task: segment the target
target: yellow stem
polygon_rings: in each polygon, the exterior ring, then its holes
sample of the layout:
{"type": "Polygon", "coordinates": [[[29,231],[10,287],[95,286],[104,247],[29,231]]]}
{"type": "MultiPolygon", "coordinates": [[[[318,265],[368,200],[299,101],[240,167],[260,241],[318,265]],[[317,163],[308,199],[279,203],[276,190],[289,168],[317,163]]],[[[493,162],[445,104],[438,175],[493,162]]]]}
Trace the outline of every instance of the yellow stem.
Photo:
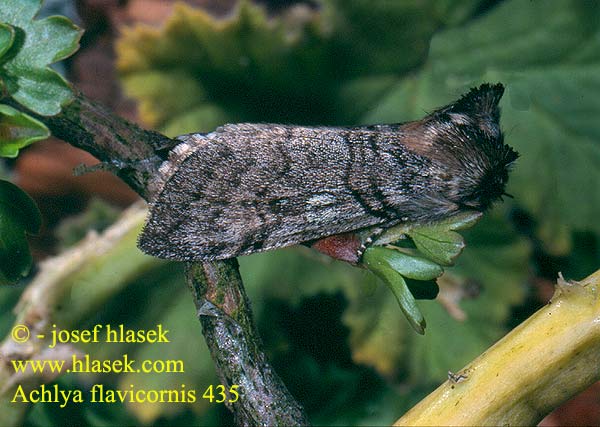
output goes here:
{"type": "Polygon", "coordinates": [[[397,426],[484,425],[535,425],[549,412],[600,379],[600,269],[587,278],[579,282],[568,282],[559,277],[553,298],[550,302],[459,372],[415,406],[396,422],[397,426]]]}

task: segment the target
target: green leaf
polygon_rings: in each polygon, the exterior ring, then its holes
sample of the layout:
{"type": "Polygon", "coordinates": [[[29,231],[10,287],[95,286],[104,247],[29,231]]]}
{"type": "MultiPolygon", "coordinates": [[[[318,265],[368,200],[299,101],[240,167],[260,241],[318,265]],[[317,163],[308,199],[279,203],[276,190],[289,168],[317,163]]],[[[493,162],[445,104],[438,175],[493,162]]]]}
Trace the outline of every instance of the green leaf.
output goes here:
{"type": "Polygon", "coordinates": [[[439,289],[434,279],[440,276],[443,272],[443,268],[437,264],[429,260],[416,255],[401,252],[401,249],[397,248],[370,247],[365,252],[362,259],[363,264],[369,269],[376,268],[372,271],[377,274],[378,266],[382,264],[387,266],[401,275],[404,281],[413,295],[417,299],[433,299],[437,296],[439,289]]]}
{"type": "Polygon", "coordinates": [[[0,23],[0,61],[2,57],[11,46],[14,40],[15,34],[14,30],[11,26],[6,24],[0,23]]]}
{"type": "Polygon", "coordinates": [[[35,203],[28,195],[15,185],[7,181],[0,180],[0,205],[4,206],[5,212],[9,212],[14,218],[14,222],[20,226],[24,231],[30,234],[37,234],[41,226],[41,215],[35,203]]]}
{"type": "Polygon", "coordinates": [[[419,251],[429,258],[443,265],[451,265],[456,257],[461,253],[465,246],[462,236],[456,232],[443,230],[436,227],[428,227],[426,228],[420,228],[410,232],[409,234],[419,251]]]}
{"type": "Polygon", "coordinates": [[[383,280],[396,296],[401,308],[416,331],[422,334],[425,330],[418,326],[424,319],[414,304],[414,295],[432,300],[438,293],[438,287],[434,279],[442,275],[444,270],[440,265],[451,265],[465,246],[462,236],[452,230],[468,228],[481,218],[481,212],[466,212],[431,225],[423,226],[408,224],[403,224],[388,230],[376,240],[375,245],[380,245],[403,239],[405,235],[410,236],[416,247],[426,258],[413,254],[406,253],[400,248],[385,248],[378,246],[367,248],[362,257],[363,264],[383,280]],[[404,291],[410,291],[411,295],[407,296],[404,291]]]}
{"type": "Polygon", "coordinates": [[[0,104],[0,156],[5,157],[16,157],[20,149],[36,141],[44,139],[49,137],[50,133],[47,127],[42,123],[28,115],[12,108],[7,105],[0,104]]]}
{"type": "Polygon", "coordinates": [[[382,245],[399,241],[403,239],[407,236],[411,238],[418,250],[425,256],[436,263],[447,266],[452,264],[461,252],[464,247],[464,241],[460,235],[453,230],[460,230],[473,226],[481,217],[482,213],[473,211],[462,213],[430,225],[404,224],[388,229],[375,241],[374,245],[382,245]]]}
{"type": "Polygon", "coordinates": [[[16,101],[28,108],[42,115],[52,115],[56,114],[60,111],[60,107],[72,99],[72,94],[67,82],[58,74],[54,71],[49,69],[38,69],[31,67],[18,67],[12,66],[4,78],[7,90],[16,101]]]}
{"type": "Polygon", "coordinates": [[[401,309],[413,329],[420,334],[424,334],[426,323],[424,318],[416,304],[416,302],[405,281],[398,269],[405,271],[416,276],[427,277],[424,281],[441,275],[441,268],[433,263],[428,263],[423,259],[419,260],[415,258],[405,255],[393,250],[382,248],[370,248],[363,254],[363,261],[367,267],[383,280],[393,293],[401,309]]]}
{"type": "Polygon", "coordinates": [[[5,60],[0,63],[0,77],[10,95],[17,101],[26,107],[42,115],[56,115],[62,106],[72,99],[72,92],[67,82],[58,74],[47,66],[67,57],[77,50],[82,31],[65,17],[54,16],[39,20],[33,19],[40,6],[40,1],[35,0],[7,1],[0,10],[0,22],[11,25],[15,31],[15,40],[4,56],[5,60]]]}
{"type": "Polygon", "coordinates": [[[371,247],[366,250],[364,254],[365,263],[374,262],[386,262],[393,270],[406,277],[417,280],[429,280],[437,278],[443,273],[443,269],[437,264],[427,259],[420,257],[406,254],[396,250],[379,247],[371,247]]]}
{"type": "Polygon", "coordinates": [[[0,180],[0,284],[7,284],[14,283],[29,272],[32,263],[32,259],[25,234],[34,234],[38,232],[41,225],[41,215],[37,207],[31,198],[15,185],[7,181],[0,180]]]}

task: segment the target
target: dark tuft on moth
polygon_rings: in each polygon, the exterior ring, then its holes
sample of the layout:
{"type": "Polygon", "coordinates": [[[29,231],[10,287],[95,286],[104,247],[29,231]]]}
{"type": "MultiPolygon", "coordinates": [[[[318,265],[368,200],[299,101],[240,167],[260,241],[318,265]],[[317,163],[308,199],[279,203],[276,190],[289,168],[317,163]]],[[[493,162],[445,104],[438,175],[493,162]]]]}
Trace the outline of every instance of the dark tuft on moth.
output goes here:
{"type": "Polygon", "coordinates": [[[384,229],[403,223],[428,223],[438,221],[468,210],[484,211],[504,194],[510,166],[519,155],[505,143],[499,124],[500,110],[498,105],[504,90],[501,84],[484,84],[471,90],[457,101],[435,111],[418,121],[396,124],[359,127],[310,127],[269,124],[232,124],[223,126],[208,134],[190,134],[179,137],[181,143],[174,148],[151,186],[150,214],[138,243],[143,252],[162,258],[185,261],[222,259],[310,241],[375,226],[384,229]]]}

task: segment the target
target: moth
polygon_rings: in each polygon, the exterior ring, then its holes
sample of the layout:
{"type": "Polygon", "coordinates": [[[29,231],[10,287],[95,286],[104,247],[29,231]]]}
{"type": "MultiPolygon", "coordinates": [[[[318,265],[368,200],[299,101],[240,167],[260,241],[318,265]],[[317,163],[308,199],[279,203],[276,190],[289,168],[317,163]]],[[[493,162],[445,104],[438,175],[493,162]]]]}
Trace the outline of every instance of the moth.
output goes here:
{"type": "Polygon", "coordinates": [[[499,125],[500,112],[498,104],[505,90],[501,84],[485,84],[471,90],[455,102],[434,111],[418,121],[355,127],[313,127],[272,124],[227,124],[207,134],[195,133],[177,137],[182,142],[173,149],[151,185],[150,213],[138,243],[143,252],[162,258],[184,261],[218,260],[278,248],[371,227],[386,229],[402,223],[427,224],[470,210],[482,212],[503,195],[510,167],[519,155],[505,141],[499,125]]]}

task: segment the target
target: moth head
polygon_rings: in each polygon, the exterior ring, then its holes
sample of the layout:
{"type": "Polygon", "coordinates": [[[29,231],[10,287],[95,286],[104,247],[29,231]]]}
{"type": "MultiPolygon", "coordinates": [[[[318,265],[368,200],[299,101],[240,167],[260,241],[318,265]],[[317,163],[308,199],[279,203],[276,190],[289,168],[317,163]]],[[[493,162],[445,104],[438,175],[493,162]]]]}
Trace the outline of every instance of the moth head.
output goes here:
{"type": "Polygon", "coordinates": [[[484,84],[479,87],[473,89],[457,101],[435,112],[436,119],[443,122],[449,127],[447,139],[461,142],[458,144],[445,144],[448,148],[447,156],[454,159],[454,164],[463,166],[464,174],[461,178],[460,189],[456,191],[457,201],[459,205],[481,211],[488,209],[492,203],[506,194],[505,189],[510,168],[519,154],[504,142],[504,136],[499,125],[500,115],[499,102],[504,92],[503,84],[484,84]]]}
{"type": "Polygon", "coordinates": [[[505,191],[509,172],[518,155],[513,149],[504,144],[492,157],[480,163],[471,165],[474,169],[467,171],[465,179],[469,180],[471,185],[464,186],[463,190],[457,192],[459,205],[481,211],[485,211],[496,201],[508,194],[505,191]]]}
{"type": "Polygon", "coordinates": [[[446,171],[450,200],[462,208],[484,211],[503,195],[507,181],[511,164],[517,159],[518,155],[513,149],[504,143],[504,136],[499,125],[500,115],[499,103],[504,91],[503,84],[485,84],[472,89],[458,100],[433,112],[420,121],[408,123],[405,127],[406,145],[411,150],[430,159],[446,171]]]}

